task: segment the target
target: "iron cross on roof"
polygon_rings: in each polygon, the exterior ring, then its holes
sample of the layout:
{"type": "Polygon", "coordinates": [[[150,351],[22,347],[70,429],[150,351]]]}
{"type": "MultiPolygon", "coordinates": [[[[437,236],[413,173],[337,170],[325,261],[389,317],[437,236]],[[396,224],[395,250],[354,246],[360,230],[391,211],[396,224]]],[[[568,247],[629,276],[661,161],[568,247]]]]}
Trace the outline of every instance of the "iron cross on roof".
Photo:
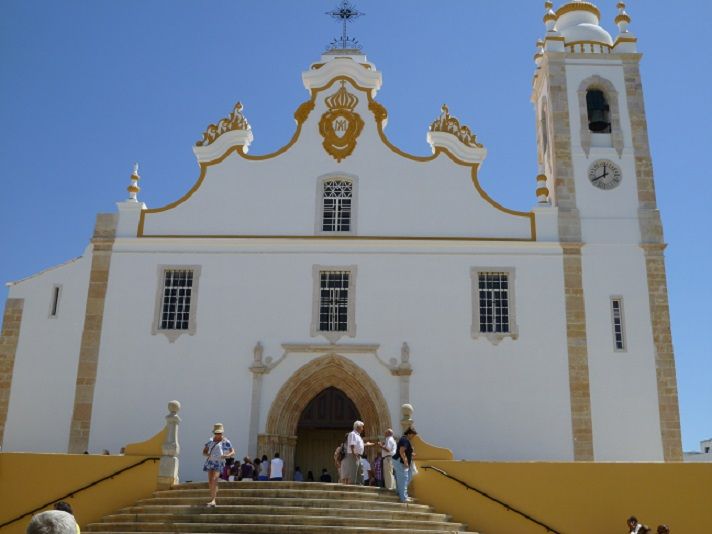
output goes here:
{"type": "Polygon", "coordinates": [[[348,37],[347,32],[347,23],[352,22],[366,13],[358,11],[352,3],[348,0],[342,0],[337,8],[331,11],[325,13],[342,23],[342,34],[340,38],[333,39],[328,48],[331,50],[340,49],[344,50],[349,49],[355,49],[359,50],[362,48],[360,43],[354,38],[348,37]]]}

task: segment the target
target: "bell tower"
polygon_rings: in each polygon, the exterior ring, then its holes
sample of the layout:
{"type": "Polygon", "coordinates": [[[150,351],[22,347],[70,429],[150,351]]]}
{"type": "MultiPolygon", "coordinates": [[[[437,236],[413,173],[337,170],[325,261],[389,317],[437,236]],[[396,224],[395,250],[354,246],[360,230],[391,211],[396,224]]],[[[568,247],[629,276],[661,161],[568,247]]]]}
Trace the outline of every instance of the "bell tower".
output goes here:
{"type": "Polygon", "coordinates": [[[545,2],[545,36],[537,42],[532,98],[535,110],[540,184],[546,182],[551,204],[556,210],[563,258],[574,458],[578,460],[623,460],[636,459],[678,461],[682,459],[677,389],[669,317],[662,226],[656,200],[639,63],[642,57],[637,50],[637,39],[629,29],[631,19],[623,2],[617,3],[616,39],[602,26],[600,9],[590,2],[578,0],[566,3],[555,10],[552,2],[545,2]],[[641,450],[640,441],[650,441],[641,450]]]}

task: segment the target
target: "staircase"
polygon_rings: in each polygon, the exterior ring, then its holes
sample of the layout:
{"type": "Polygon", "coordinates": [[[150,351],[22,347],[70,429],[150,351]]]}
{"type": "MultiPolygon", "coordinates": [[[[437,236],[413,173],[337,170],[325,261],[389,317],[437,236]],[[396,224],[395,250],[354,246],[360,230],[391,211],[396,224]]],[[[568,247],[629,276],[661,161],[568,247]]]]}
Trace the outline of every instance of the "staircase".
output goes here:
{"type": "Polygon", "coordinates": [[[435,513],[430,506],[415,503],[401,504],[394,493],[378,488],[326,483],[285,482],[220,482],[216,508],[205,507],[210,495],[206,483],[182,484],[170,490],[155,492],[153,496],[103,518],[101,522],[88,525],[82,532],[113,534],[130,532],[153,533],[266,533],[281,534],[304,533],[358,533],[425,534],[465,532],[465,525],[450,522],[447,515],[435,513]]]}

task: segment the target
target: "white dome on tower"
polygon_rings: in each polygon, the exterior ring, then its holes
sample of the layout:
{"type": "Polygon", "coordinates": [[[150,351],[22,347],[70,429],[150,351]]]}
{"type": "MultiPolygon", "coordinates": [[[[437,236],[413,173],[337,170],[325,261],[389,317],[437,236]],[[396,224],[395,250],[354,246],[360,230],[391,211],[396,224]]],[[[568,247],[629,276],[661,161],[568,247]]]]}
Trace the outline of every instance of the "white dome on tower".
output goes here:
{"type": "Polygon", "coordinates": [[[556,24],[556,29],[565,40],[566,44],[579,43],[599,43],[611,46],[613,45],[613,40],[611,36],[604,28],[599,25],[600,19],[600,11],[595,5],[589,2],[577,0],[568,3],[559,8],[556,12],[557,21],[556,24]]]}

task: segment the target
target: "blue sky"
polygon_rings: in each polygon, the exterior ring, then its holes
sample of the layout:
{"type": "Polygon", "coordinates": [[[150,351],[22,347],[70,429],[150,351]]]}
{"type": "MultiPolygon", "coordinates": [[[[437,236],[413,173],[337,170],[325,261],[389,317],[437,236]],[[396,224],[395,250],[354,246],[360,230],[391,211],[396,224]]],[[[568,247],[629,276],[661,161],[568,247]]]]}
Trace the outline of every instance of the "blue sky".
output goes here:
{"type": "MultiPolygon", "coordinates": [[[[124,199],[133,161],[141,163],[141,199],[154,208],[180,197],[197,179],[197,166],[191,148],[208,124],[226,116],[239,99],[256,134],[251,153],[269,152],[285,143],[294,131],[293,112],[307,96],[299,76],[341,29],[322,13],[335,7],[337,0],[194,1],[182,0],[60,1],[4,0],[0,5],[0,161],[4,192],[0,201],[0,282],[18,279],[81,254],[90,237],[96,212],[114,211],[114,202],[124,199]]],[[[530,98],[535,40],[543,35],[543,2],[536,0],[388,0],[360,0],[356,5],[367,14],[350,28],[385,78],[378,100],[389,110],[388,135],[401,149],[426,154],[425,131],[444,101],[490,151],[479,177],[488,193],[507,207],[526,210],[533,206],[536,172],[534,118],[530,98]]],[[[633,0],[627,3],[644,57],[642,68],[658,199],[665,228],[671,312],[677,363],[684,449],[696,450],[701,439],[712,437],[712,343],[706,329],[712,327],[712,278],[707,274],[712,256],[708,210],[712,192],[707,156],[711,145],[709,100],[712,74],[707,23],[712,17],[712,3],[687,0],[673,2],[633,0]]],[[[605,26],[614,33],[615,0],[599,1],[605,26]]],[[[3,288],[0,310],[8,292],[3,288]]]]}

